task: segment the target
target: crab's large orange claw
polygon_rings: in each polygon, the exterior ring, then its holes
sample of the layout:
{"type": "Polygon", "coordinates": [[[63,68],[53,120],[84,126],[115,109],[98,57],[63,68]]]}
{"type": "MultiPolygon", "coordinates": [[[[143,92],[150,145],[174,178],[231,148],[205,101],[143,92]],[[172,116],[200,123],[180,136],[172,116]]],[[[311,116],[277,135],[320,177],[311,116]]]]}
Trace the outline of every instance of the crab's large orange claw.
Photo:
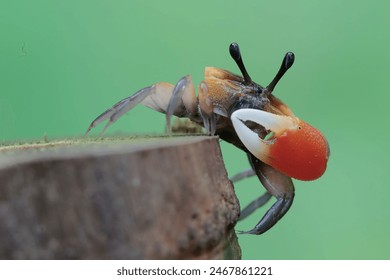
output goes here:
{"type": "Polygon", "coordinates": [[[278,115],[261,110],[249,109],[241,109],[234,112],[231,116],[234,127],[241,141],[250,152],[260,160],[289,176],[301,180],[314,180],[318,178],[325,172],[329,155],[329,147],[327,141],[320,131],[294,116],[288,116],[278,115]],[[245,123],[247,121],[254,122],[262,126],[267,130],[272,131],[272,137],[261,139],[258,134],[250,129],[245,123]]]}

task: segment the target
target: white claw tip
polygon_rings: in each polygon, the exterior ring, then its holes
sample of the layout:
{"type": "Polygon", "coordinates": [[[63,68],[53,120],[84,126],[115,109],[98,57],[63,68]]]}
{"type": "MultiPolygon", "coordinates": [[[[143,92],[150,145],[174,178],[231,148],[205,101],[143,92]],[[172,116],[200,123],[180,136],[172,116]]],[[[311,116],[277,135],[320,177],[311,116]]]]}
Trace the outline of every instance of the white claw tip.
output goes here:
{"type": "Polygon", "coordinates": [[[268,162],[269,144],[271,143],[260,138],[258,134],[251,130],[244,122],[249,121],[254,122],[273,132],[276,136],[288,129],[292,129],[298,126],[296,120],[291,117],[273,114],[265,111],[254,109],[241,109],[234,112],[231,116],[232,123],[237,134],[244,146],[255,156],[264,162],[268,162]]]}

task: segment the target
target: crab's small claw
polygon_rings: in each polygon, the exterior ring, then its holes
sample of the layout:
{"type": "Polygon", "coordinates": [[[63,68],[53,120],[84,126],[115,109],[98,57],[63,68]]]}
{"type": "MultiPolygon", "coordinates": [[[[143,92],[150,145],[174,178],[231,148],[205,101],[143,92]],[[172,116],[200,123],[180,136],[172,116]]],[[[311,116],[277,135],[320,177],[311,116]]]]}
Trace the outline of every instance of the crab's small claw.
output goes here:
{"type": "Polygon", "coordinates": [[[324,136],[319,131],[303,121],[293,116],[278,115],[261,110],[251,109],[241,109],[234,112],[231,117],[234,127],[240,139],[245,146],[255,157],[278,170],[288,176],[301,180],[314,180],[318,178],[325,172],[329,155],[329,146],[324,136]],[[262,126],[267,130],[272,132],[270,137],[261,140],[258,134],[250,129],[245,123],[248,121],[254,122],[262,126]]]}

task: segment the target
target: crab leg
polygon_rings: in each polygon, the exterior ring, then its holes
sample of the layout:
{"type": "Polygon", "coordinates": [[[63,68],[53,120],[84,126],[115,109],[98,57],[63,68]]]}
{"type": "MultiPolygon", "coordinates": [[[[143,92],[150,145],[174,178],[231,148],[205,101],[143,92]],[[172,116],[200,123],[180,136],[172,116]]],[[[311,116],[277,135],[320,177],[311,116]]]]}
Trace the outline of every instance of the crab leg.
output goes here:
{"type": "Polygon", "coordinates": [[[182,115],[188,117],[195,114],[197,106],[197,101],[194,86],[191,77],[188,75],[179,80],[173,89],[169,102],[165,111],[167,128],[168,133],[171,133],[171,125],[170,120],[173,115],[180,116],[182,115]],[[184,108],[186,112],[182,112],[184,108]]]}
{"type": "Polygon", "coordinates": [[[104,121],[108,119],[109,120],[100,134],[103,135],[107,128],[113,123],[120,117],[127,112],[143,101],[147,96],[155,92],[157,85],[153,85],[142,89],[137,92],[133,95],[122,100],[117,103],[111,108],[107,110],[101,114],[91,123],[86,132],[87,135],[90,130],[98,125],[104,121]]]}
{"type": "MultiPolygon", "coordinates": [[[[271,199],[272,195],[271,193],[267,191],[267,192],[262,195],[250,203],[241,211],[240,215],[239,220],[243,220],[251,214],[256,210],[264,205],[271,199]]],[[[233,177],[229,179],[234,183],[245,178],[257,175],[255,170],[257,167],[253,165],[252,155],[248,154],[248,158],[251,165],[251,168],[247,170],[241,172],[233,176],[233,177]]]]}
{"type": "Polygon", "coordinates": [[[107,110],[100,115],[91,123],[86,132],[87,135],[90,130],[106,120],[108,121],[100,135],[104,134],[107,128],[124,114],[132,109],[138,104],[142,104],[156,111],[167,114],[167,124],[168,132],[170,129],[170,117],[174,115],[178,117],[196,115],[197,101],[192,81],[190,76],[185,76],[179,80],[176,86],[163,82],[158,83],[140,90],[133,95],[126,98],[118,102],[111,108],[107,110]]]}
{"type": "Polygon", "coordinates": [[[246,170],[245,170],[236,174],[229,179],[234,183],[235,183],[243,179],[256,175],[255,171],[251,168],[246,170]]]}
{"type": "Polygon", "coordinates": [[[242,210],[240,214],[239,221],[243,220],[244,219],[254,212],[256,210],[266,204],[272,197],[272,195],[268,192],[265,193],[250,203],[242,210]]]}
{"type": "Polygon", "coordinates": [[[200,111],[203,121],[204,126],[206,130],[209,135],[214,135],[216,130],[217,115],[214,111],[214,107],[212,102],[209,96],[210,96],[209,92],[208,87],[205,82],[201,82],[198,88],[199,98],[199,105],[200,111]]]}
{"type": "Polygon", "coordinates": [[[291,178],[285,175],[251,155],[250,161],[259,179],[270,195],[266,194],[265,194],[257,200],[262,200],[259,206],[250,204],[247,208],[243,210],[244,218],[258,208],[263,205],[269,200],[272,194],[277,200],[254,228],[248,231],[240,232],[243,233],[254,234],[258,235],[264,233],[276,224],[287,212],[293,203],[294,195],[294,186],[291,178]]]}

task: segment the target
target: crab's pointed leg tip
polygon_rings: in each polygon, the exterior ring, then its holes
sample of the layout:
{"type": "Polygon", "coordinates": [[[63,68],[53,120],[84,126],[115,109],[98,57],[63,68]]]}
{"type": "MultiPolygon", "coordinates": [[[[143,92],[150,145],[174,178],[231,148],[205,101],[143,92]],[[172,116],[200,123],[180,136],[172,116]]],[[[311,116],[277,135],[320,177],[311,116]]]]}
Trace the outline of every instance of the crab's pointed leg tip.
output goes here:
{"type": "Polygon", "coordinates": [[[87,137],[92,128],[93,127],[89,127],[86,132],[85,131],[84,137],[87,137]]]}
{"type": "Polygon", "coordinates": [[[238,234],[258,234],[256,231],[255,227],[254,229],[246,231],[237,231],[238,234]]]}

